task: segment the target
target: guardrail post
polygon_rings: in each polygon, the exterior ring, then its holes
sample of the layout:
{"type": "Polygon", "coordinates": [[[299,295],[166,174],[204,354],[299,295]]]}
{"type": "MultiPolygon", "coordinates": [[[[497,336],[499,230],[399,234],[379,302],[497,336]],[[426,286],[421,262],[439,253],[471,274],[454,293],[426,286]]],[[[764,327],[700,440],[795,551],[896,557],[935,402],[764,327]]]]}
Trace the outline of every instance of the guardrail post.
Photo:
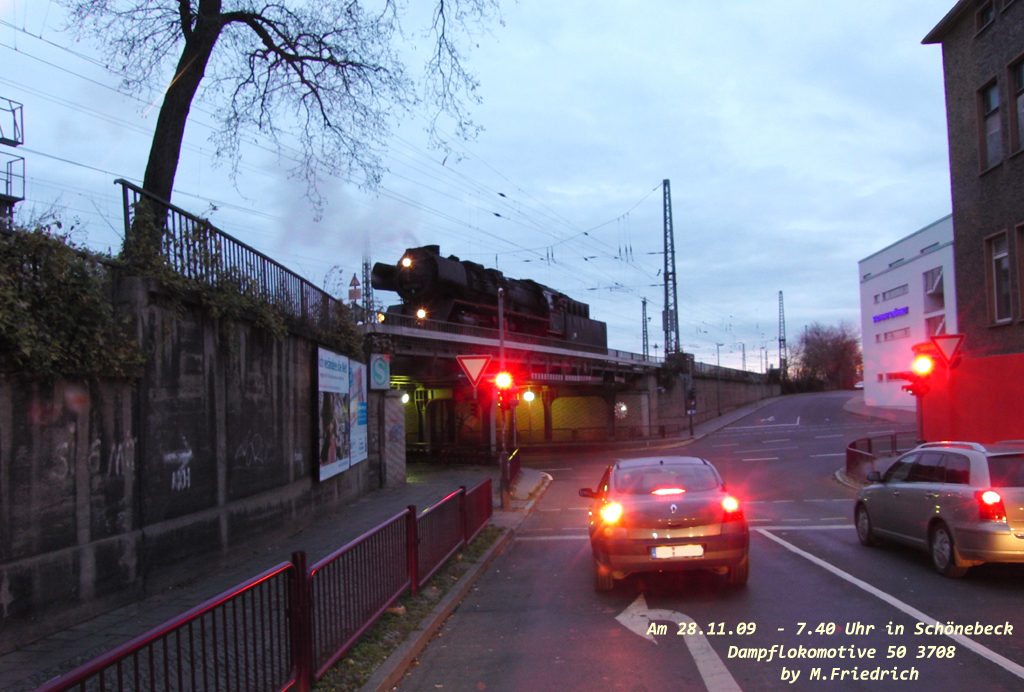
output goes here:
{"type": "Polygon", "coordinates": [[[410,588],[412,597],[418,595],[419,586],[418,563],[418,542],[419,544],[417,514],[415,505],[409,505],[407,508],[408,512],[407,519],[407,552],[408,568],[410,579],[410,588]]]}
{"type": "Polygon", "coordinates": [[[292,552],[292,564],[294,568],[294,576],[289,610],[292,663],[297,677],[295,689],[299,692],[309,692],[312,678],[312,620],[309,573],[307,567],[307,557],[304,551],[292,552]]]}
{"type": "Polygon", "coordinates": [[[467,492],[467,487],[463,484],[459,489],[461,493],[460,502],[460,509],[462,544],[464,548],[468,545],[469,519],[468,515],[469,507],[467,492]]]}

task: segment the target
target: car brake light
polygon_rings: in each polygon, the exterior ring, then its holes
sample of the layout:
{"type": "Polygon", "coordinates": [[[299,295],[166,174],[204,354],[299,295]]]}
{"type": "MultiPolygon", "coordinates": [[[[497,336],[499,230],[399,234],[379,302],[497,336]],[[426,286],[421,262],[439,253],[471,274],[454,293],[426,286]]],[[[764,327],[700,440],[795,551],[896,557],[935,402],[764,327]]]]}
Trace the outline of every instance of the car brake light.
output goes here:
{"type": "Polygon", "coordinates": [[[998,492],[992,490],[976,491],[975,496],[979,504],[980,519],[986,521],[991,521],[1006,522],[1006,516],[1005,508],[1001,497],[998,492]]]}
{"type": "Polygon", "coordinates": [[[622,508],[620,504],[613,502],[601,508],[600,512],[603,520],[607,523],[614,523],[622,516],[622,508]]]}
{"type": "Polygon", "coordinates": [[[677,488],[661,488],[653,491],[652,492],[653,495],[663,496],[664,495],[675,495],[685,493],[685,489],[677,488]]]}
{"type": "Polygon", "coordinates": [[[726,496],[722,501],[722,506],[725,512],[723,519],[723,521],[735,521],[743,518],[743,514],[740,508],[738,500],[731,496],[726,496]]]}

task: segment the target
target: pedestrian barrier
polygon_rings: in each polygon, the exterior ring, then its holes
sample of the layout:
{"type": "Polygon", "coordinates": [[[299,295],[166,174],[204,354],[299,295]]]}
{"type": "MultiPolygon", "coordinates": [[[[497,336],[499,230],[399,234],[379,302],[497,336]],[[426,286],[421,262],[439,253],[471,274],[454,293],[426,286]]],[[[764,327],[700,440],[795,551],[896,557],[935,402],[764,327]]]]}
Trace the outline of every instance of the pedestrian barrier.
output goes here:
{"type": "Polygon", "coordinates": [[[407,588],[415,594],[451,555],[474,539],[487,524],[493,512],[492,484],[489,478],[468,490],[463,486],[419,515],[410,507],[307,568],[305,552],[293,553],[291,562],[283,562],[97,658],[45,684],[35,692],[95,691],[132,692],[263,692],[308,691],[407,588]]]}
{"type": "Polygon", "coordinates": [[[890,433],[857,439],[848,444],[846,452],[846,473],[848,477],[867,482],[867,473],[876,469],[876,462],[878,458],[896,456],[917,446],[916,431],[903,431],[890,433]]]}

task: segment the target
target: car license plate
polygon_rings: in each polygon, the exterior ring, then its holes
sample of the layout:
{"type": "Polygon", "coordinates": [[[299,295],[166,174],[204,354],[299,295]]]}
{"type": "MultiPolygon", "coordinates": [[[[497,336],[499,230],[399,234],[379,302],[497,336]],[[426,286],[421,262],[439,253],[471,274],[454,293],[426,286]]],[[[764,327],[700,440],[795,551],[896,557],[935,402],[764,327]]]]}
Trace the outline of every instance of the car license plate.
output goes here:
{"type": "Polygon", "coordinates": [[[702,545],[698,544],[694,545],[660,546],[651,548],[651,559],[661,559],[679,557],[699,557],[703,556],[704,550],[702,545]]]}

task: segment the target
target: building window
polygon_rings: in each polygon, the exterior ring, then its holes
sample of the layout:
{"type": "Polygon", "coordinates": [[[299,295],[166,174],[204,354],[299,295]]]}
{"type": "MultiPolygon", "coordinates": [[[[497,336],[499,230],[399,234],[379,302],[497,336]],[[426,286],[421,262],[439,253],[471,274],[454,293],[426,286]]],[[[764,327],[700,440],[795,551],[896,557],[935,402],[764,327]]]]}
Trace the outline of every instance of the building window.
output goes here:
{"type": "Polygon", "coordinates": [[[995,17],[995,8],[993,2],[985,2],[978,10],[976,16],[976,27],[977,31],[980,31],[993,21],[995,17]]]}
{"type": "Polygon", "coordinates": [[[944,292],[943,268],[940,266],[923,273],[924,287],[924,312],[927,313],[945,309],[944,292]]]}
{"type": "Polygon", "coordinates": [[[991,285],[993,293],[993,315],[995,323],[1011,320],[1010,265],[1007,236],[1003,234],[988,240],[988,248],[991,261],[991,285]]]}
{"type": "Polygon", "coordinates": [[[1001,136],[998,83],[993,83],[980,91],[983,128],[981,149],[982,155],[982,169],[985,170],[1001,162],[1002,158],[1001,136]]]}
{"type": "Polygon", "coordinates": [[[882,335],[884,342],[910,337],[910,328],[902,328],[894,331],[886,332],[882,335]]]}
{"type": "Polygon", "coordinates": [[[925,323],[927,336],[941,335],[946,334],[946,324],[945,315],[939,315],[927,318],[926,317],[925,323]]]}
{"type": "Polygon", "coordinates": [[[875,303],[882,302],[907,294],[909,290],[908,284],[903,285],[879,294],[874,295],[875,303]]]}
{"type": "Polygon", "coordinates": [[[1012,145],[1014,150],[1020,150],[1024,145],[1024,60],[1014,65],[1010,68],[1011,76],[1011,82],[1014,92],[1014,101],[1013,108],[1010,109],[1015,122],[1011,128],[1013,139],[1012,145]]]}

